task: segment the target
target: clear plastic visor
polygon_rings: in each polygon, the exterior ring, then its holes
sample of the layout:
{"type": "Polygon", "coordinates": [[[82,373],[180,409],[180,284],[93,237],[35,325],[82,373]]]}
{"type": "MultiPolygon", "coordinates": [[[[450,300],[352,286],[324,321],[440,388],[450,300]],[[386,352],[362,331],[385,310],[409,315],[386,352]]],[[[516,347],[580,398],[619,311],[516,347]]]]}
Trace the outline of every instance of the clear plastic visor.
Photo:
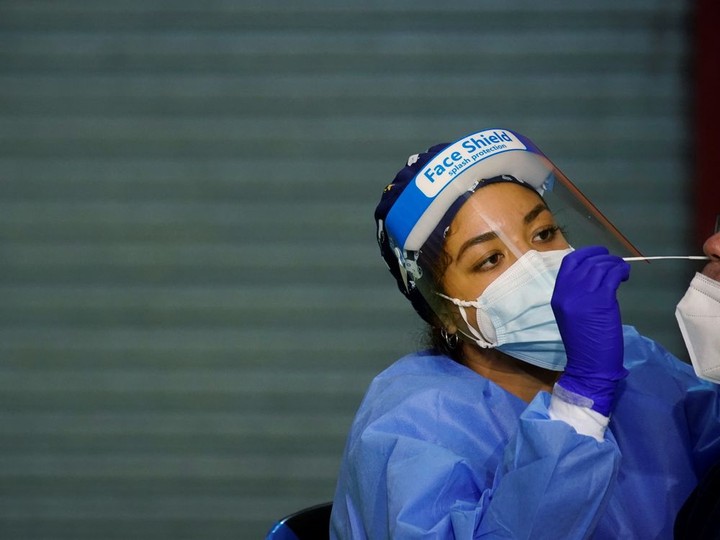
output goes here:
{"type": "MultiPolygon", "coordinates": [[[[621,256],[639,256],[640,252],[630,242],[557,168],[553,167],[550,179],[542,196],[532,186],[509,179],[480,184],[457,199],[415,256],[419,277],[415,283],[445,328],[453,328],[491,346],[503,337],[496,334],[496,329],[506,326],[508,321],[494,320],[493,310],[484,306],[521,302],[521,311],[548,305],[562,257],[574,248],[591,245],[604,245],[611,253],[621,256]]],[[[533,327],[523,332],[526,339],[533,340],[533,327]]],[[[537,324],[555,324],[553,319],[537,324]]],[[[546,318],[553,318],[548,309],[546,318]]]]}
{"type": "MultiPolygon", "coordinates": [[[[602,245],[618,256],[641,256],[640,252],[529,139],[511,130],[498,128],[480,131],[459,139],[432,158],[405,189],[388,214],[384,225],[409,286],[416,285],[441,321],[447,316],[448,304],[439,294],[466,302],[477,300],[487,288],[529,252],[556,252],[589,245],[602,245]]],[[[546,264],[531,256],[532,262],[521,275],[534,274],[537,279],[554,282],[555,276],[545,268],[546,264]]]]}
{"type": "Polygon", "coordinates": [[[542,196],[530,185],[508,179],[482,183],[458,197],[417,253],[406,252],[410,271],[415,264],[415,283],[441,320],[447,316],[448,306],[443,296],[468,302],[476,301],[496,280],[529,252],[563,252],[558,256],[531,257],[532,263],[523,262],[523,275],[532,274],[536,286],[552,291],[559,264],[547,262],[560,260],[570,249],[591,245],[602,245],[618,256],[641,256],[640,252],[583,194],[561,171],[550,165],[552,171],[542,196]]]}

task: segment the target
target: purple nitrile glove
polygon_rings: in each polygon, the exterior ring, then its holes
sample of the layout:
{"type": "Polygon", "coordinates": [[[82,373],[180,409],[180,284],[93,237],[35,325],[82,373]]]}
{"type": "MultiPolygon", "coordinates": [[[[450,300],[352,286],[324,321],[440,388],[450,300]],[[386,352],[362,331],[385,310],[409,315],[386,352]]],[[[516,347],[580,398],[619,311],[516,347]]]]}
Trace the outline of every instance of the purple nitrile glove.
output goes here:
{"type": "Polygon", "coordinates": [[[623,367],[624,345],[620,310],[616,295],[620,283],[629,279],[630,265],[619,257],[610,255],[605,247],[594,246],[575,250],[563,259],[557,278],[551,303],[567,355],[567,365],[557,384],[564,389],[592,401],[590,408],[609,418],[612,408],[617,383],[627,376],[627,370],[623,367]]]}

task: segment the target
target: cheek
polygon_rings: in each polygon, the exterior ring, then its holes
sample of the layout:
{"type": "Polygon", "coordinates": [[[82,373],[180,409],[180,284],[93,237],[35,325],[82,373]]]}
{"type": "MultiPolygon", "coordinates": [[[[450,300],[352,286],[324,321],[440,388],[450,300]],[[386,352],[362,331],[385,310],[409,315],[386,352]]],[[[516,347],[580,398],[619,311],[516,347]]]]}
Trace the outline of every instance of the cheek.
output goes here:
{"type": "Polygon", "coordinates": [[[566,249],[571,246],[570,245],[569,243],[562,233],[559,233],[553,244],[553,249],[566,249]]]}
{"type": "Polygon", "coordinates": [[[488,276],[484,276],[480,273],[468,273],[459,271],[453,268],[449,268],[444,275],[443,286],[446,295],[463,300],[476,300],[493,280],[488,276]]]}
{"type": "MultiPolygon", "coordinates": [[[[477,327],[477,309],[473,307],[465,307],[465,314],[468,322],[470,326],[477,327]]],[[[461,328],[466,327],[469,325],[463,319],[459,309],[458,308],[457,314],[458,324],[461,328]]]]}

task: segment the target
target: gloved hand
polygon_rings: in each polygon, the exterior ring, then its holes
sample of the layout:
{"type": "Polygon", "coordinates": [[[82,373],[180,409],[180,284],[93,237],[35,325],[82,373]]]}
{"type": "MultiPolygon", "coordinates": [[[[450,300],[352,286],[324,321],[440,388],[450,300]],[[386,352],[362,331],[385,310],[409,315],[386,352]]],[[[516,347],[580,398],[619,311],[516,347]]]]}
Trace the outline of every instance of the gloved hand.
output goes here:
{"type": "Polygon", "coordinates": [[[567,355],[567,365],[557,384],[566,390],[592,400],[591,408],[605,416],[609,416],[612,409],[616,384],[628,374],[623,366],[624,346],[620,311],[616,296],[618,286],[629,277],[630,265],[618,257],[609,254],[606,248],[599,246],[577,249],[563,259],[557,278],[551,303],[567,355]]]}

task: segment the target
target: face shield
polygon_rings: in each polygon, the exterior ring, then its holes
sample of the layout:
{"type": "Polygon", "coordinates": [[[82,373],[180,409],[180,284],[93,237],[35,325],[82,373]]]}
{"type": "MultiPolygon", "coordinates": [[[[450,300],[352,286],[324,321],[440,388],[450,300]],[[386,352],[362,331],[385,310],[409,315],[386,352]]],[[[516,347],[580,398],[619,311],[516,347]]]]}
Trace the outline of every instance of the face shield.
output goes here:
{"type": "Polygon", "coordinates": [[[619,256],[639,255],[638,251],[531,141],[522,135],[507,129],[488,129],[467,136],[446,147],[427,162],[398,196],[381,225],[399,265],[400,273],[407,289],[418,289],[442,326],[484,348],[497,347],[518,358],[552,369],[562,369],[564,353],[549,303],[561,258],[574,246],[600,244],[619,256]],[[526,349],[545,351],[542,361],[527,357],[526,349]]]}

